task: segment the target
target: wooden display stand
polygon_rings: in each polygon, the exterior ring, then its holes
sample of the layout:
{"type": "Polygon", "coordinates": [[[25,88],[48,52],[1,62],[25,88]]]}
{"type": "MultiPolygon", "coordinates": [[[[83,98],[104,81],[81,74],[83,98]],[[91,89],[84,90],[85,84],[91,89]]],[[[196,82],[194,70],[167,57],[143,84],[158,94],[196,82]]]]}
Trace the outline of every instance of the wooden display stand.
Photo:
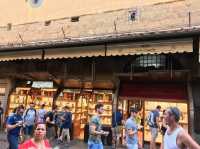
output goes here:
{"type": "Polygon", "coordinates": [[[89,91],[87,90],[80,92],[80,90],[71,90],[67,89],[63,91],[62,96],[59,96],[56,102],[56,104],[59,108],[61,111],[62,107],[66,106],[70,107],[70,111],[72,112],[73,118],[74,128],[75,128],[73,132],[74,134],[74,138],[83,140],[84,138],[84,130],[85,126],[90,120],[91,116],[95,114],[95,106],[97,103],[101,103],[104,104],[105,112],[102,116],[102,124],[110,125],[111,127],[112,113],[112,93],[107,93],[103,91],[98,92],[96,91],[89,91]]]}
{"type": "Polygon", "coordinates": [[[49,111],[50,110],[52,110],[53,101],[53,97],[56,91],[56,89],[37,89],[29,88],[17,87],[15,91],[14,92],[10,94],[8,102],[8,106],[7,110],[6,115],[8,115],[13,112],[14,108],[19,107],[17,106],[21,105],[25,106],[26,110],[29,106],[29,103],[32,102],[36,103],[35,104],[35,108],[36,110],[39,109],[42,104],[45,104],[45,109],[49,111]]]}

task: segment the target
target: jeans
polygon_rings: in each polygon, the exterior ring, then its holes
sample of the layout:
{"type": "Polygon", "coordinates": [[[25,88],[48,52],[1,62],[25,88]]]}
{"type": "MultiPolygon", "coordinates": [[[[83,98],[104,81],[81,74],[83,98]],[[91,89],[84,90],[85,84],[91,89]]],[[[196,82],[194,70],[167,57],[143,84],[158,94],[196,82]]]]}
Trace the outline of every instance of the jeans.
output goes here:
{"type": "Polygon", "coordinates": [[[103,149],[103,144],[102,143],[96,144],[98,143],[88,142],[88,149],[103,149]]]}
{"type": "Polygon", "coordinates": [[[138,145],[136,144],[127,144],[127,149],[138,149],[138,145]]]}
{"type": "Polygon", "coordinates": [[[18,145],[19,137],[14,135],[9,135],[8,133],[7,138],[9,145],[9,149],[18,149],[18,145]]]}
{"type": "Polygon", "coordinates": [[[25,126],[23,130],[24,131],[25,139],[26,140],[32,137],[33,133],[34,126],[32,125],[28,126],[25,126]]]}
{"type": "Polygon", "coordinates": [[[24,130],[24,134],[30,136],[32,136],[33,132],[33,125],[29,125],[31,126],[25,126],[24,130]]]}

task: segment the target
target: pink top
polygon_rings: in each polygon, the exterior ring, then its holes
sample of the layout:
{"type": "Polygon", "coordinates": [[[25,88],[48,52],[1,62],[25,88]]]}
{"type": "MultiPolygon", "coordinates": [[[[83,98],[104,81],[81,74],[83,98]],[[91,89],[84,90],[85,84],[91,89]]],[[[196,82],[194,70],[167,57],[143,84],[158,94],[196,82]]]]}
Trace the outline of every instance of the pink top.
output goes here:
{"type": "MultiPolygon", "coordinates": [[[[33,139],[30,139],[26,141],[22,144],[18,146],[20,147],[17,149],[38,149],[36,145],[32,140],[33,139]]],[[[50,145],[48,140],[44,140],[45,148],[46,149],[52,149],[51,145],[50,145]]]]}

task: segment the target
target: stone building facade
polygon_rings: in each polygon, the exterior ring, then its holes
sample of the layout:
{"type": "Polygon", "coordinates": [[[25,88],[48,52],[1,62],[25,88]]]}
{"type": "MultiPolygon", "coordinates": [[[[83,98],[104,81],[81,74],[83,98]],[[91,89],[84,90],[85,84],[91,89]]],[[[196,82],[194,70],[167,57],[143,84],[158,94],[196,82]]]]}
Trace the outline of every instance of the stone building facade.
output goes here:
{"type": "Polygon", "coordinates": [[[69,1],[60,1],[60,3],[56,4],[52,1],[41,1],[41,6],[36,7],[32,7],[30,0],[25,1],[15,2],[2,1],[0,5],[2,12],[0,17],[1,21],[0,28],[0,44],[3,45],[24,44],[28,42],[40,41],[57,40],[98,36],[109,34],[123,33],[154,32],[164,30],[169,30],[185,28],[197,26],[199,25],[199,20],[200,13],[197,0],[155,0],[150,2],[147,0],[143,2],[138,0],[132,1],[102,1],[87,1],[82,4],[77,0],[71,4],[69,1]],[[11,4],[9,9],[2,9],[11,4]]]}
{"type": "MultiPolygon", "coordinates": [[[[193,126],[193,121],[195,108],[194,107],[195,103],[199,103],[198,84],[193,85],[193,81],[199,80],[199,57],[200,13],[200,4],[199,0],[135,0],[87,0],[83,1],[77,0],[70,1],[62,0],[57,1],[49,0],[29,0],[19,1],[5,0],[0,2],[0,8],[2,11],[0,15],[0,53],[1,77],[6,83],[6,94],[3,103],[5,106],[7,97],[14,84],[12,80],[23,79],[27,80],[32,79],[48,79],[53,78],[58,79],[57,83],[62,82],[58,78],[67,79],[61,75],[66,74],[64,61],[68,61],[68,58],[74,58],[89,57],[89,65],[93,66],[87,70],[86,76],[91,75],[89,79],[95,80],[93,72],[95,67],[93,62],[105,57],[104,66],[109,62],[110,67],[115,66],[111,69],[107,68],[106,75],[102,73],[99,80],[104,79],[104,81],[110,80],[116,85],[114,73],[121,73],[123,68],[116,66],[123,66],[123,59],[117,63],[118,65],[114,62],[115,56],[123,56],[125,51],[128,53],[125,55],[159,54],[163,53],[170,54],[174,54],[187,52],[192,55],[190,66],[189,65],[190,72],[188,76],[184,81],[192,85],[188,88],[190,103],[190,121],[193,126]],[[116,43],[123,45],[128,43],[133,43],[127,46],[126,50],[121,52],[120,55],[111,53],[107,55],[109,51],[109,47],[113,48],[116,43]],[[166,46],[165,40],[172,45],[154,52],[155,46],[151,49],[152,43],[162,43],[161,37],[166,46]],[[190,38],[190,45],[183,46],[178,44],[179,38],[182,43],[182,36],[184,36],[183,42],[186,38],[190,38]],[[135,48],[133,53],[126,51],[131,51],[135,45],[134,43],[143,42],[145,44],[140,44],[140,48],[135,48]],[[59,65],[62,71],[52,72],[54,65],[57,69],[59,65]],[[112,60],[107,60],[107,56],[113,57],[112,60]],[[65,52],[65,56],[61,58],[62,52],[65,52]],[[46,71],[52,75],[47,74],[46,71]]],[[[128,55],[124,60],[128,61],[130,57],[128,55]]],[[[196,109],[197,113],[200,105],[196,109]]],[[[80,73],[77,70],[76,74],[80,73]]],[[[120,51],[118,48],[116,51],[120,51]]]]}

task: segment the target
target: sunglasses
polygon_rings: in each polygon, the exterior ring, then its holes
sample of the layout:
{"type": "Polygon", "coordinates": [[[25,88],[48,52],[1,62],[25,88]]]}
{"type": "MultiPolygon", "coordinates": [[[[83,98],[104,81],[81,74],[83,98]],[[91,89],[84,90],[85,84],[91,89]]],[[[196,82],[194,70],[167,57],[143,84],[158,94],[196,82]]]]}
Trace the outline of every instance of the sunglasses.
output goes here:
{"type": "Polygon", "coordinates": [[[42,130],[40,131],[45,131],[45,129],[43,128],[36,128],[37,131],[42,130]]]}

